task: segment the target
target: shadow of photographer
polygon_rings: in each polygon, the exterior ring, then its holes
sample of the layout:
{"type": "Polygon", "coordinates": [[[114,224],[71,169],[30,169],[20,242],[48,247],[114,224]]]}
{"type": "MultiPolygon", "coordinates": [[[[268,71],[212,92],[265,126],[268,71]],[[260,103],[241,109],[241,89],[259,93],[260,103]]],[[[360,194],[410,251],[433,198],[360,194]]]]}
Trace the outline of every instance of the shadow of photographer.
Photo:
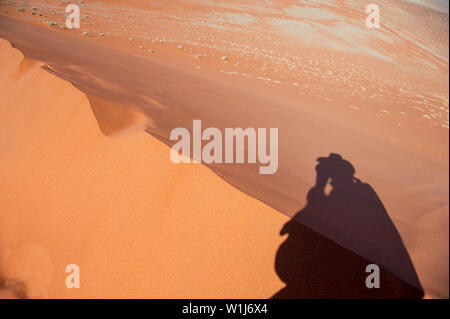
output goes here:
{"type": "Polygon", "coordinates": [[[423,298],[423,292],[412,262],[397,230],[378,196],[371,186],[354,177],[355,171],[353,165],[337,154],[329,154],[331,156],[319,158],[316,168],[316,184],[307,192],[307,205],[286,224],[279,234],[288,236],[278,249],[275,262],[275,270],[286,286],[271,298],[423,298]],[[369,289],[366,285],[366,278],[371,274],[366,272],[366,265],[379,263],[380,287],[369,289]],[[387,265],[397,270],[403,275],[402,279],[387,270],[387,265]],[[326,195],[326,187],[328,182],[333,189],[326,195]],[[370,256],[370,260],[364,257],[370,256]]]}

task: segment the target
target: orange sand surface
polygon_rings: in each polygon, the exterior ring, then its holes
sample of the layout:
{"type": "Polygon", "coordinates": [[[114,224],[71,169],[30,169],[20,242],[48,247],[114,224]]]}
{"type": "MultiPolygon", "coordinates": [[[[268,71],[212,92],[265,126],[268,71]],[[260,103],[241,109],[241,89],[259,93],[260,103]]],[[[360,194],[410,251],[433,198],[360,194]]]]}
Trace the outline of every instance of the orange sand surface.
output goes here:
{"type": "Polygon", "coordinates": [[[140,129],[111,139],[101,132],[85,95],[66,82],[41,69],[41,64],[24,58],[5,41],[0,40],[0,91],[1,99],[0,167],[0,231],[1,273],[4,277],[17,279],[26,283],[29,297],[76,298],[82,297],[215,298],[253,297],[268,298],[283,286],[273,268],[274,255],[281,241],[279,231],[288,218],[269,207],[233,188],[202,165],[173,165],[169,158],[169,148],[140,129]],[[65,288],[66,264],[79,264],[81,271],[81,289],[65,288]]]}
{"type": "MultiPolygon", "coordinates": [[[[20,2],[0,0],[0,12],[1,59],[0,64],[0,230],[1,276],[23,279],[31,296],[48,297],[270,297],[283,286],[274,269],[274,257],[283,239],[279,233],[285,222],[307,204],[306,195],[315,181],[316,158],[336,151],[352,162],[356,169],[356,176],[374,187],[401,237],[427,296],[448,298],[448,82],[448,10],[418,5],[416,1],[378,1],[382,9],[382,28],[375,32],[364,27],[364,4],[360,1],[223,1],[195,0],[157,1],[78,1],[82,10],[82,28],[76,31],[63,28],[65,1],[43,0],[20,2]],[[280,128],[278,174],[261,176],[254,165],[174,165],[169,161],[170,131],[177,126],[190,128],[194,119],[201,119],[207,127],[276,127],[280,128]],[[65,289],[65,265],[76,262],[81,268],[83,289],[65,289]],[[41,15],[31,13],[33,5],[41,15]]],[[[379,257],[391,247],[383,239],[383,228],[376,224],[358,239],[344,220],[338,227],[311,219],[303,222],[346,248],[378,262],[406,281],[412,281],[392,252],[379,257]]]]}

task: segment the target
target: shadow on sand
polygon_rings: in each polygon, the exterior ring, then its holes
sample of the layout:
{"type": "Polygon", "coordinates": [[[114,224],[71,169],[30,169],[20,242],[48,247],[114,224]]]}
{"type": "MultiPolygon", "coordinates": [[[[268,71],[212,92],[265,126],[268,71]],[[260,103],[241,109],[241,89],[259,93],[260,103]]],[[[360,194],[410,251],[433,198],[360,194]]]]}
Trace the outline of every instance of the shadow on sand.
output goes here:
{"type": "Polygon", "coordinates": [[[351,163],[345,160],[339,154],[330,154],[329,158],[318,158],[316,185],[309,190],[307,197],[307,205],[292,218],[281,230],[281,235],[288,234],[287,238],[278,249],[275,262],[275,270],[286,286],[271,298],[423,298],[423,292],[413,265],[399,234],[375,191],[369,186],[354,177],[355,171],[351,163]],[[380,265],[380,288],[366,288],[366,278],[371,273],[366,273],[366,266],[374,263],[352,251],[357,251],[376,258],[376,262],[382,261],[405,275],[403,280],[380,265]],[[352,250],[345,249],[334,241],[321,235],[312,229],[331,235],[330,237],[337,238],[352,250]],[[332,188],[326,195],[326,187],[329,181],[332,188]],[[313,227],[308,228],[305,224],[313,227]]]}

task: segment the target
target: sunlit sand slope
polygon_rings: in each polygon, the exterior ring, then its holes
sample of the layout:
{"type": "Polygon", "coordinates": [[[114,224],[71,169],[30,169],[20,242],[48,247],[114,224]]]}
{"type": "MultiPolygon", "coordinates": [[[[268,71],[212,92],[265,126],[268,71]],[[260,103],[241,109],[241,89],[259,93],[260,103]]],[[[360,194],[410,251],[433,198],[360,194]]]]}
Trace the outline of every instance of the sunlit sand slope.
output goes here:
{"type": "MultiPolygon", "coordinates": [[[[230,186],[203,165],[176,166],[169,159],[169,148],[142,130],[135,130],[110,138],[102,133],[95,117],[109,116],[107,107],[94,115],[87,98],[70,84],[53,76],[41,68],[41,64],[26,59],[6,41],[0,40],[0,127],[0,231],[1,277],[23,281],[29,297],[237,297],[269,297],[283,286],[274,269],[274,257],[280,242],[279,231],[288,218],[230,186]],[[65,284],[67,264],[78,264],[81,271],[81,289],[67,289],[65,284]]],[[[129,125],[139,124],[143,117],[137,116],[129,125]]]]}

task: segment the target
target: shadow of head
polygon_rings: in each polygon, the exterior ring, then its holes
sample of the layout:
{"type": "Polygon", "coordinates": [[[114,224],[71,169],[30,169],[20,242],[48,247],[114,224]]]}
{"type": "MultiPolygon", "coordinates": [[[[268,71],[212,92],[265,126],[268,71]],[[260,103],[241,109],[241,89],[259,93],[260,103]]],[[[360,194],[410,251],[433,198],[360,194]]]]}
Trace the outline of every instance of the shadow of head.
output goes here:
{"type": "Polygon", "coordinates": [[[316,182],[316,186],[319,186],[323,184],[326,184],[328,180],[331,180],[330,184],[336,187],[348,185],[354,182],[354,178],[355,170],[352,164],[346,160],[345,160],[338,154],[332,153],[327,157],[322,157],[318,158],[318,164],[316,167],[317,178],[316,182]]]}

